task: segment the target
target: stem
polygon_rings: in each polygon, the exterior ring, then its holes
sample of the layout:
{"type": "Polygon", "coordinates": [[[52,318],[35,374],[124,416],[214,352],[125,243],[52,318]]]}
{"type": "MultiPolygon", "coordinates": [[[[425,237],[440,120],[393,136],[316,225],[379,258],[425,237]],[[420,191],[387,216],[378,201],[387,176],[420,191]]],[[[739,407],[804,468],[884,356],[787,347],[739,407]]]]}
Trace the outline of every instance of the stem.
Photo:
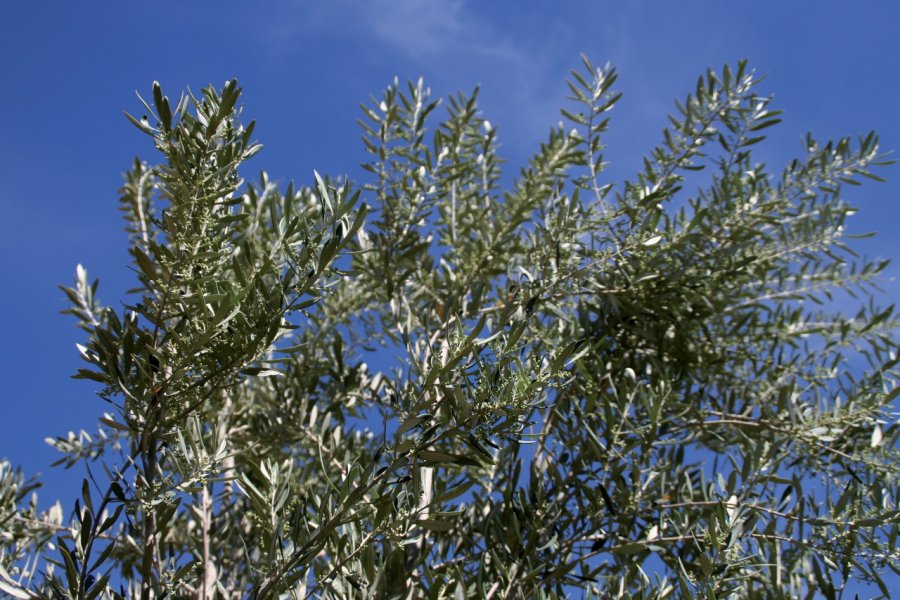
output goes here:
{"type": "Polygon", "coordinates": [[[212,507],[209,489],[209,483],[204,483],[201,498],[201,509],[202,519],[200,524],[202,529],[202,561],[204,576],[201,584],[200,593],[198,597],[202,600],[211,600],[214,596],[216,588],[217,574],[217,570],[215,565],[212,561],[210,549],[210,536],[212,521],[212,507]]]}
{"type": "MultiPolygon", "coordinates": [[[[157,525],[155,511],[151,508],[151,513],[143,520],[142,535],[145,546],[140,571],[142,577],[141,590],[141,600],[150,600],[152,577],[153,561],[156,554],[157,533],[157,525]]],[[[156,456],[157,440],[151,432],[148,440],[141,446],[146,446],[146,450],[142,450],[142,461],[144,465],[144,482],[149,493],[152,489],[156,476],[157,461],[156,456]]]]}

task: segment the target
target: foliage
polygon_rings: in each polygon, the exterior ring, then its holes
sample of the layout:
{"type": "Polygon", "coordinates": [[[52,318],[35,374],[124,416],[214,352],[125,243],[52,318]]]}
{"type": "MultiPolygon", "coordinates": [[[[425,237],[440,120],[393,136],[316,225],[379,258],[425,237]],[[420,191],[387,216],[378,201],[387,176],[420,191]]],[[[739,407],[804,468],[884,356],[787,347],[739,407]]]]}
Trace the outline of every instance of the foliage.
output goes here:
{"type": "Polygon", "coordinates": [[[598,598],[839,596],[851,577],[879,584],[886,568],[898,572],[898,432],[890,404],[897,395],[896,318],[872,298],[885,262],[860,258],[849,245],[844,222],[854,212],[843,191],[884,161],[874,135],[823,143],[808,137],[804,154],[776,175],[750,155],[778,115],[743,62],[702,76],[635,177],[619,187],[604,181],[603,139],[615,101],[615,69],[594,67],[587,59],[569,81],[574,106],[510,186],[503,183],[496,131],[478,112],[475,93],[451,97],[443,121],[422,82],[392,86],[362,109],[368,183],[324,178],[282,191],[266,176],[245,184],[238,170],[259,148],[240,116],[236,81],[170,102],[157,83],[136,126],[152,138],[164,161],[154,167],[136,159],[120,193],[138,285],[122,312],[102,305],[84,268],[64,291],[88,340],[79,350],[87,365],[75,376],[96,382],[110,407],[94,437],[84,432],[50,440],[67,466],[86,464],[89,474],[69,519],[59,506],[39,514],[30,482],[0,463],[1,589],[12,597],[295,597],[562,598],[579,590],[598,598]]]}

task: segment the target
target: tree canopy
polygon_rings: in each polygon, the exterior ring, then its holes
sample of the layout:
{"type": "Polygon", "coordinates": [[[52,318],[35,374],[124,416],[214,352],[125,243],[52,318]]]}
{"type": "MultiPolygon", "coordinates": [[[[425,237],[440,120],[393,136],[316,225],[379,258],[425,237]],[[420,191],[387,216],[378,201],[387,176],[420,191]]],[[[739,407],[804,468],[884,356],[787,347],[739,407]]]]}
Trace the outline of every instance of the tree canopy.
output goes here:
{"type": "Polygon", "coordinates": [[[260,149],[242,116],[236,80],[170,101],[157,82],[133,124],[152,139],[162,158],[158,165],[135,160],[120,192],[137,284],[121,307],[101,305],[95,282],[79,264],[73,287],[62,287],[87,341],[77,347],[86,364],[75,376],[95,383],[104,402],[98,430],[49,439],[66,466],[86,465],[88,474],[73,508],[41,510],[32,491],[38,483],[0,462],[0,590],[14,597],[487,598],[717,598],[840,597],[851,578],[874,583],[889,596],[883,573],[898,570],[898,432],[891,404],[897,394],[896,316],[877,302],[877,282],[888,261],[859,256],[844,225],[855,210],[845,192],[887,162],[874,135],[823,142],[808,136],[800,156],[775,172],[752,155],[779,117],[745,62],[700,76],[634,177],[620,184],[606,180],[603,136],[617,100],[616,71],[585,60],[568,82],[573,104],[517,177],[502,176],[497,131],[477,108],[478,91],[433,101],[423,82],[395,83],[362,107],[363,142],[370,156],[364,182],[315,175],[306,186],[279,186],[264,173],[245,183],[242,165],[260,149]]]}

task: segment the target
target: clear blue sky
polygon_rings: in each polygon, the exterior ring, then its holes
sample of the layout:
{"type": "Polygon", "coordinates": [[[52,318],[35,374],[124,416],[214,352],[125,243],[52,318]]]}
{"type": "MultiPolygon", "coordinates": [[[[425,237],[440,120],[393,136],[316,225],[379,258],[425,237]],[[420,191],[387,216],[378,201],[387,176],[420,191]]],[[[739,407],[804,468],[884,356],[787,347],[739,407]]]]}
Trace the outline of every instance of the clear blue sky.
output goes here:
{"type": "MultiPolygon", "coordinates": [[[[619,89],[626,94],[614,110],[607,154],[612,182],[633,174],[643,153],[656,143],[674,98],[686,96],[703,70],[747,57],[758,72],[769,74],[761,89],[775,95],[775,107],[785,109],[784,120],[760,151],[773,170],[801,151],[801,137],[810,130],[821,139],[878,130],[884,150],[900,149],[900,4],[892,0],[791,2],[658,1],[548,1],[284,0],[256,3],[227,1],[81,2],[6,0],[0,22],[0,291],[2,313],[0,455],[45,478],[44,500],[61,495],[68,509],[77,492],[80,475],[48,469],[56,454],[42,440],[82,426],[92,432],[104,406],[89,384],[68,379],[80,363],[74,343],[83,340],[72,319],[57,313],[67,305],[55,285],[69,282],[79,261],[101,279],[100,300],[118,306],[133,281],[129,277],[126,240],[116,202],[121,173],[136,154],[155,162],[148,140],[123,118],[122,110],[141,113],[134,91],[149,95],[151,82],[159,79],[168,95],[237,77],[245,91],[245,115],[258,121],[256,135],[265,147],[244,173],[249,179],[263,168],[275,179],[309,182],[311,172],[358,175],[364,156],[357,125],[358,105],[397,76],[404,80],[424,76],[437,97],[482,84],[481,106],[498,130],[509,172],[516,171],[559,118],[568,70],[579,65],[579,52],[620,67],[619,89]]],[[[900,165],[881,173],[890,181],[848,190],[848,198],[862,208],[849,228],[880,233],[859,246],[871,255],[898,258],[900,238],[894,230],[900,216],[900,165]]],[[[886,281],[885,305],[900,297],[898,282],[886,281]]],[[[896,279],[900,266],[893,265],[888,274],[896,279]]]]}

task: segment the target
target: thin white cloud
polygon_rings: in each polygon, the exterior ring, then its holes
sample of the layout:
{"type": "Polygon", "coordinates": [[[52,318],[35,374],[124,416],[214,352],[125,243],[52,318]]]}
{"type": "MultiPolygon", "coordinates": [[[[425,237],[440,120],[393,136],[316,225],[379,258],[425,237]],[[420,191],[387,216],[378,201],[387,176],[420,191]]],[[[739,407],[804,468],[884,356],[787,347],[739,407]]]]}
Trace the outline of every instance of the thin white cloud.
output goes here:
{"type": "Polygon", "coordinates": [[[399,76],[413,78],[423,73],[431,84],[452,90],[470,90],[474,85],[484,83],[483,105],[493,105],[486,116],[501,127],[501,139],[516,147],[542,138],[550,126],[558,120],[558,108],[566,92],[563,79],[566,70],[559,65],[571,65],[578,57],[565,46],[572,32],[561,22],[515,20],[516,14],[502,21],[492,21],[469,0],[372,0],[365,2],[350,0],[333,0],[326,2],[283,0],[280,13],[272,23],[266,37],[274,53],[305,51],[310,43],[322,43],[323,39],[331,38],[369,47],[362,57],[378,67],[398,62],[399,76]]]}
{"type": "Polygon", "coordinates": [[[466,34],[466,17],[462,12],[462,3],[458,0],[452,0],[445,2],[428,2],[417,0],[376,0],[367,5],[364,18],[365,24],[375,37],[400,51],[412,60],[420,60],[426,56],[438,56],[466,34]]]}
{"type": "Polygon", "coordinates": [[[472,56],[516,62],[526,59],[521,48],[469,11],[464,0],[373,0],[365,3],[352,0],[332,0],[328,2],[302,2],[298,0],[285,0],[281,6],[280,14],[271,24],[267,37],[274,45],[286,48],[295,46],[296,42],[312,34],[358,38],[362,36],[380,47],[372,50],[388,48],[398,52],[406,59],[418,63],[429,62],[450,55],[466,54],[472,56]]]}
{"type": "Polygon", "coordinates": [[[449,0],[438,2],[427,0],[376,0],[367,5],[365,24],[378,39],[398,50],[411,60],[419,62],[452,54],[465,53],[496,60],[520,62],[526,59],[523,49],[517,47],[502,35],[477,19],[465,9],[465,3],[461,0],[449,0]]]}

